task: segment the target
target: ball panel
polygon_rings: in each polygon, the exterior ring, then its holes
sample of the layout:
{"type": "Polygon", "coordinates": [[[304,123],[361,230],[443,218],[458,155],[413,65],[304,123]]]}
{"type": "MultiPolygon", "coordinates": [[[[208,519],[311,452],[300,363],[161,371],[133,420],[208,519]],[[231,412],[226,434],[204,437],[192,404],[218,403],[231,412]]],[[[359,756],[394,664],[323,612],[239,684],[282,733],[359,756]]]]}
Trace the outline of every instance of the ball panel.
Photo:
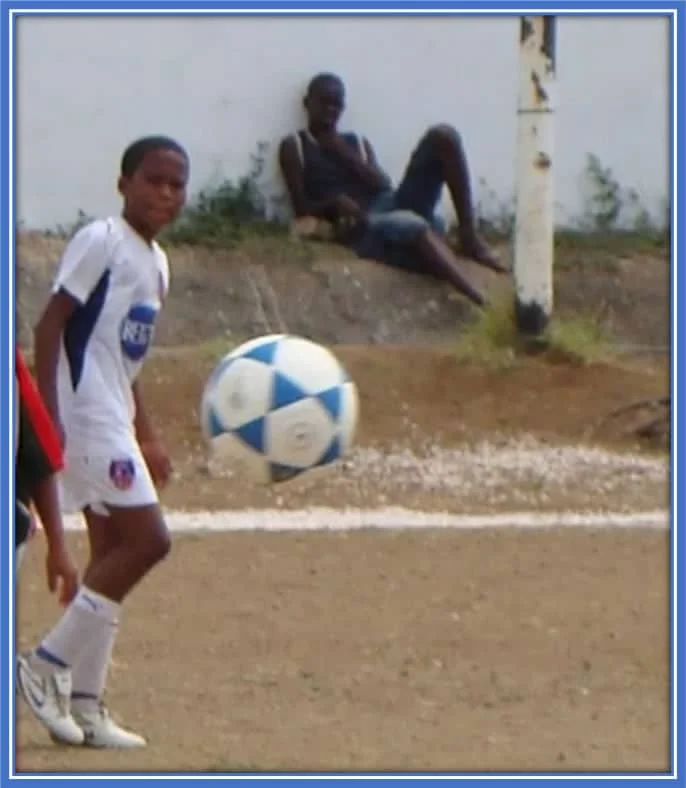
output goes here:
{"type": "Polygon", "coordinates": [[[202,422],[206,437],[211,440],[225,433],[226,429],[220,418],[213,407],[208,403],[204,408],[202,419],[202,422]]]}
{"type": "MultiPolygon", "coordinates": [[[[250,357],[255,355],[259,356],[258,348],[264,345],[270,345],[273,343],[277,343],[287,335],[281,334],[270,334],[251,339],[241,344],[228,354],[229,357],[234,358],[246,356],[250,357]]],[[[256,360],[260,360],[258,357],[256,360]]]]}
{"type": "Polygon", "coordinates": [[[266,417],[266,453],[271,462],[288,467],[305,469],[315,465],[326,450],[335,431],[332,421],[316,399],[308,398],[271,413],[266,417]]]}
{"type": "Polygon", "coordinates": [[[341,411],[342,401],[342,386],[335,387],[321,392],[316,395],[316,398],[329,414],[332,419],[336,422],[339,420],[341,411]]]}
{"type": "Polygon", "coordinates": [[[266,419],[261,417],[252,421],[242,425],[234,430],[234,434],[245,443],[247,447],[256,452],[264,455],[265,444],[266,419]]]}
{"type": "Polygon", "coordinates": [[[273,362],[276,368],[290,379],[295,384],[308,394],[313,394],[333,388],[342,382],[342,373],[340,365],[335,356],[327,349],[313,342],[299,337],[287,336],[279,342],[273,362]]]}
{"type": "Polygon", "coordinates": [[[308,393],[295,383],[287,376],[281,372],[275,369],[273,378],[272,395],[270,406],[272,411],[285,407],[308,397],[308,393]]]}
{"type": "Polygon", "coordinates": [[[271,365],[274,359],[280,340],[280,334],[249,348],[239,348],[237,355],[243,358],[247,358],[258,361],[264,364],[271,365]]]}
{"type": "Polygon", "coordinates": [[[233,429],[264,416],[270,407],[272,388],[272,368],[256,360],[236,357],[208,393],[209,401],[226,428],[233,429]]]}
{"type": "Polygon", "coordinates": [[[331,442],[317,463],[318,467],[329,465],[340,459],[342,455],[342,444],[339,436],[337,435],[333,437],[331,442]]]}

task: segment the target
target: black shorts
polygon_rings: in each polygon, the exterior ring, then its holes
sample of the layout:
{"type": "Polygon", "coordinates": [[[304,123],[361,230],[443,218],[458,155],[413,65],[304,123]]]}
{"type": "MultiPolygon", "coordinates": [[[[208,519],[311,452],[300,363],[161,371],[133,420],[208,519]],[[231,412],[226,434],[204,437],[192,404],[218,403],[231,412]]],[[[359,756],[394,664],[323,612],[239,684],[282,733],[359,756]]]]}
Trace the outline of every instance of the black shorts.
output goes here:
{"type": "Polygon", "coordinates": [[[53,474],[54,470],[24,406],[20,400],[19,419],[19,437],[15,468],[15,546],[18,547],[25,542],[29,535],[32,518],[29,509],[36,486],[53,474]]]}
{"type": "Polygon", "coordinates": [[[29,509],[21,502],[17,500],[15,507],[15,547],[18,548],[26,542],[29,536],[32,518],[29,509]]]}

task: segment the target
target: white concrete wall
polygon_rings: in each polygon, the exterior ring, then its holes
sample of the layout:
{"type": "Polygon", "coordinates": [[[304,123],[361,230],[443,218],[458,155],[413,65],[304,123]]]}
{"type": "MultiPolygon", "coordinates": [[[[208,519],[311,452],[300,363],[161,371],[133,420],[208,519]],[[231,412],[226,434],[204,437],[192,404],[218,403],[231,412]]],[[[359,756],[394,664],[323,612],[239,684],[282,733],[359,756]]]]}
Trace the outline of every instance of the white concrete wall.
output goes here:
{"type": "MultiPolygon", "coordinates": [[[[428,124],[448,120],[460,129],[468,147],[475,181],[482,177],[504,200],[514,192],[518,30],[517,17],[374,17],[221,17],[85,17],[21,18],[17,24],[18,218],[31,227],[47,227],[72,220],[79,209],[95,215],[118,210],[115,183],[119,156],[126,144],[139,135],[160,132],[178,137],[192,153],[192,191],[215,178],[243,176],[259,139],[273,143],[301,122],[300,101],[308,77],[320,70],[338,71],[349,85],[349,106],[344,124],[368,135],[376,145],[383,163],[394,177],[399,177],[414,142],[428,124]]],[[[556,190],[559,220],[580,212],[580,178],[587,152],[595,152],[625,185],[636,187],[648,205],[657,211],[668,192],[669,27],[666,18],[616,17],[560,18],[558,39],[559,107],[556,123],[556,190]]],[[[281,189],[273,150],[268,188],[281,189]]]]}

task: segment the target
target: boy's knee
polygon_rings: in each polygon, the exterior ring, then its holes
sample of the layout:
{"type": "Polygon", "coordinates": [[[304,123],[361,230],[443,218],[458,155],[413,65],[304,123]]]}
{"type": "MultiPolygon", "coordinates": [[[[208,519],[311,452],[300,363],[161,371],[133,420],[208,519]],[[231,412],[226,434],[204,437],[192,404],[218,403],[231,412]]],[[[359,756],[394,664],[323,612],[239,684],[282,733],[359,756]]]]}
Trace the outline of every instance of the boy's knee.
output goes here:
{"type": "Polygon", "coordinates": [[[164,520],[160,517],[154,524],[148,523],[148,527],[141,529],[139,538],[135,542],[135,551],[141,564],[148,568],[152,567],[166,558],[171,549],[171,537],[164,520]]]}
{"type": "Polygon", "coordinates": [[[163,531],[158,532],[150,542],[149,547],[148,554],[151,564],[159,563],[167,557],[171,550],[171,539],[168,530],[164,529],[163,531]]]}

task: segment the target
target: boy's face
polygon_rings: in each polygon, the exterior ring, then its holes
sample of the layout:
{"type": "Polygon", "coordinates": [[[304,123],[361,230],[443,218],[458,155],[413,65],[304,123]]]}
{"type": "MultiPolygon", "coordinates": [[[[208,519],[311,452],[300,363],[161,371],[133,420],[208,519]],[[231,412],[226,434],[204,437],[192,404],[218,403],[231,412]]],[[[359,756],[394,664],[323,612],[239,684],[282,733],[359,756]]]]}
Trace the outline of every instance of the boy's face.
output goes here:
{"type": "Polygon", "coordinates": [[[124,199],[126,214],[131,220],[152,237],[176,219],[183,208],[186,200],[186,189],[188,178],[188,163],[184,156],[174,150],[161,148],[148,151],[133,176],[120,176],[118,187],[124,199]]]}
{"type": "Polygon", "coordinates": [[[309,125],[314,129],[332,130],[336,127],[345,107],[345,91],[342,81],[335,79],[330,79],[317,84],[305,99],[304,105],[308,116],[309,125]]]}

